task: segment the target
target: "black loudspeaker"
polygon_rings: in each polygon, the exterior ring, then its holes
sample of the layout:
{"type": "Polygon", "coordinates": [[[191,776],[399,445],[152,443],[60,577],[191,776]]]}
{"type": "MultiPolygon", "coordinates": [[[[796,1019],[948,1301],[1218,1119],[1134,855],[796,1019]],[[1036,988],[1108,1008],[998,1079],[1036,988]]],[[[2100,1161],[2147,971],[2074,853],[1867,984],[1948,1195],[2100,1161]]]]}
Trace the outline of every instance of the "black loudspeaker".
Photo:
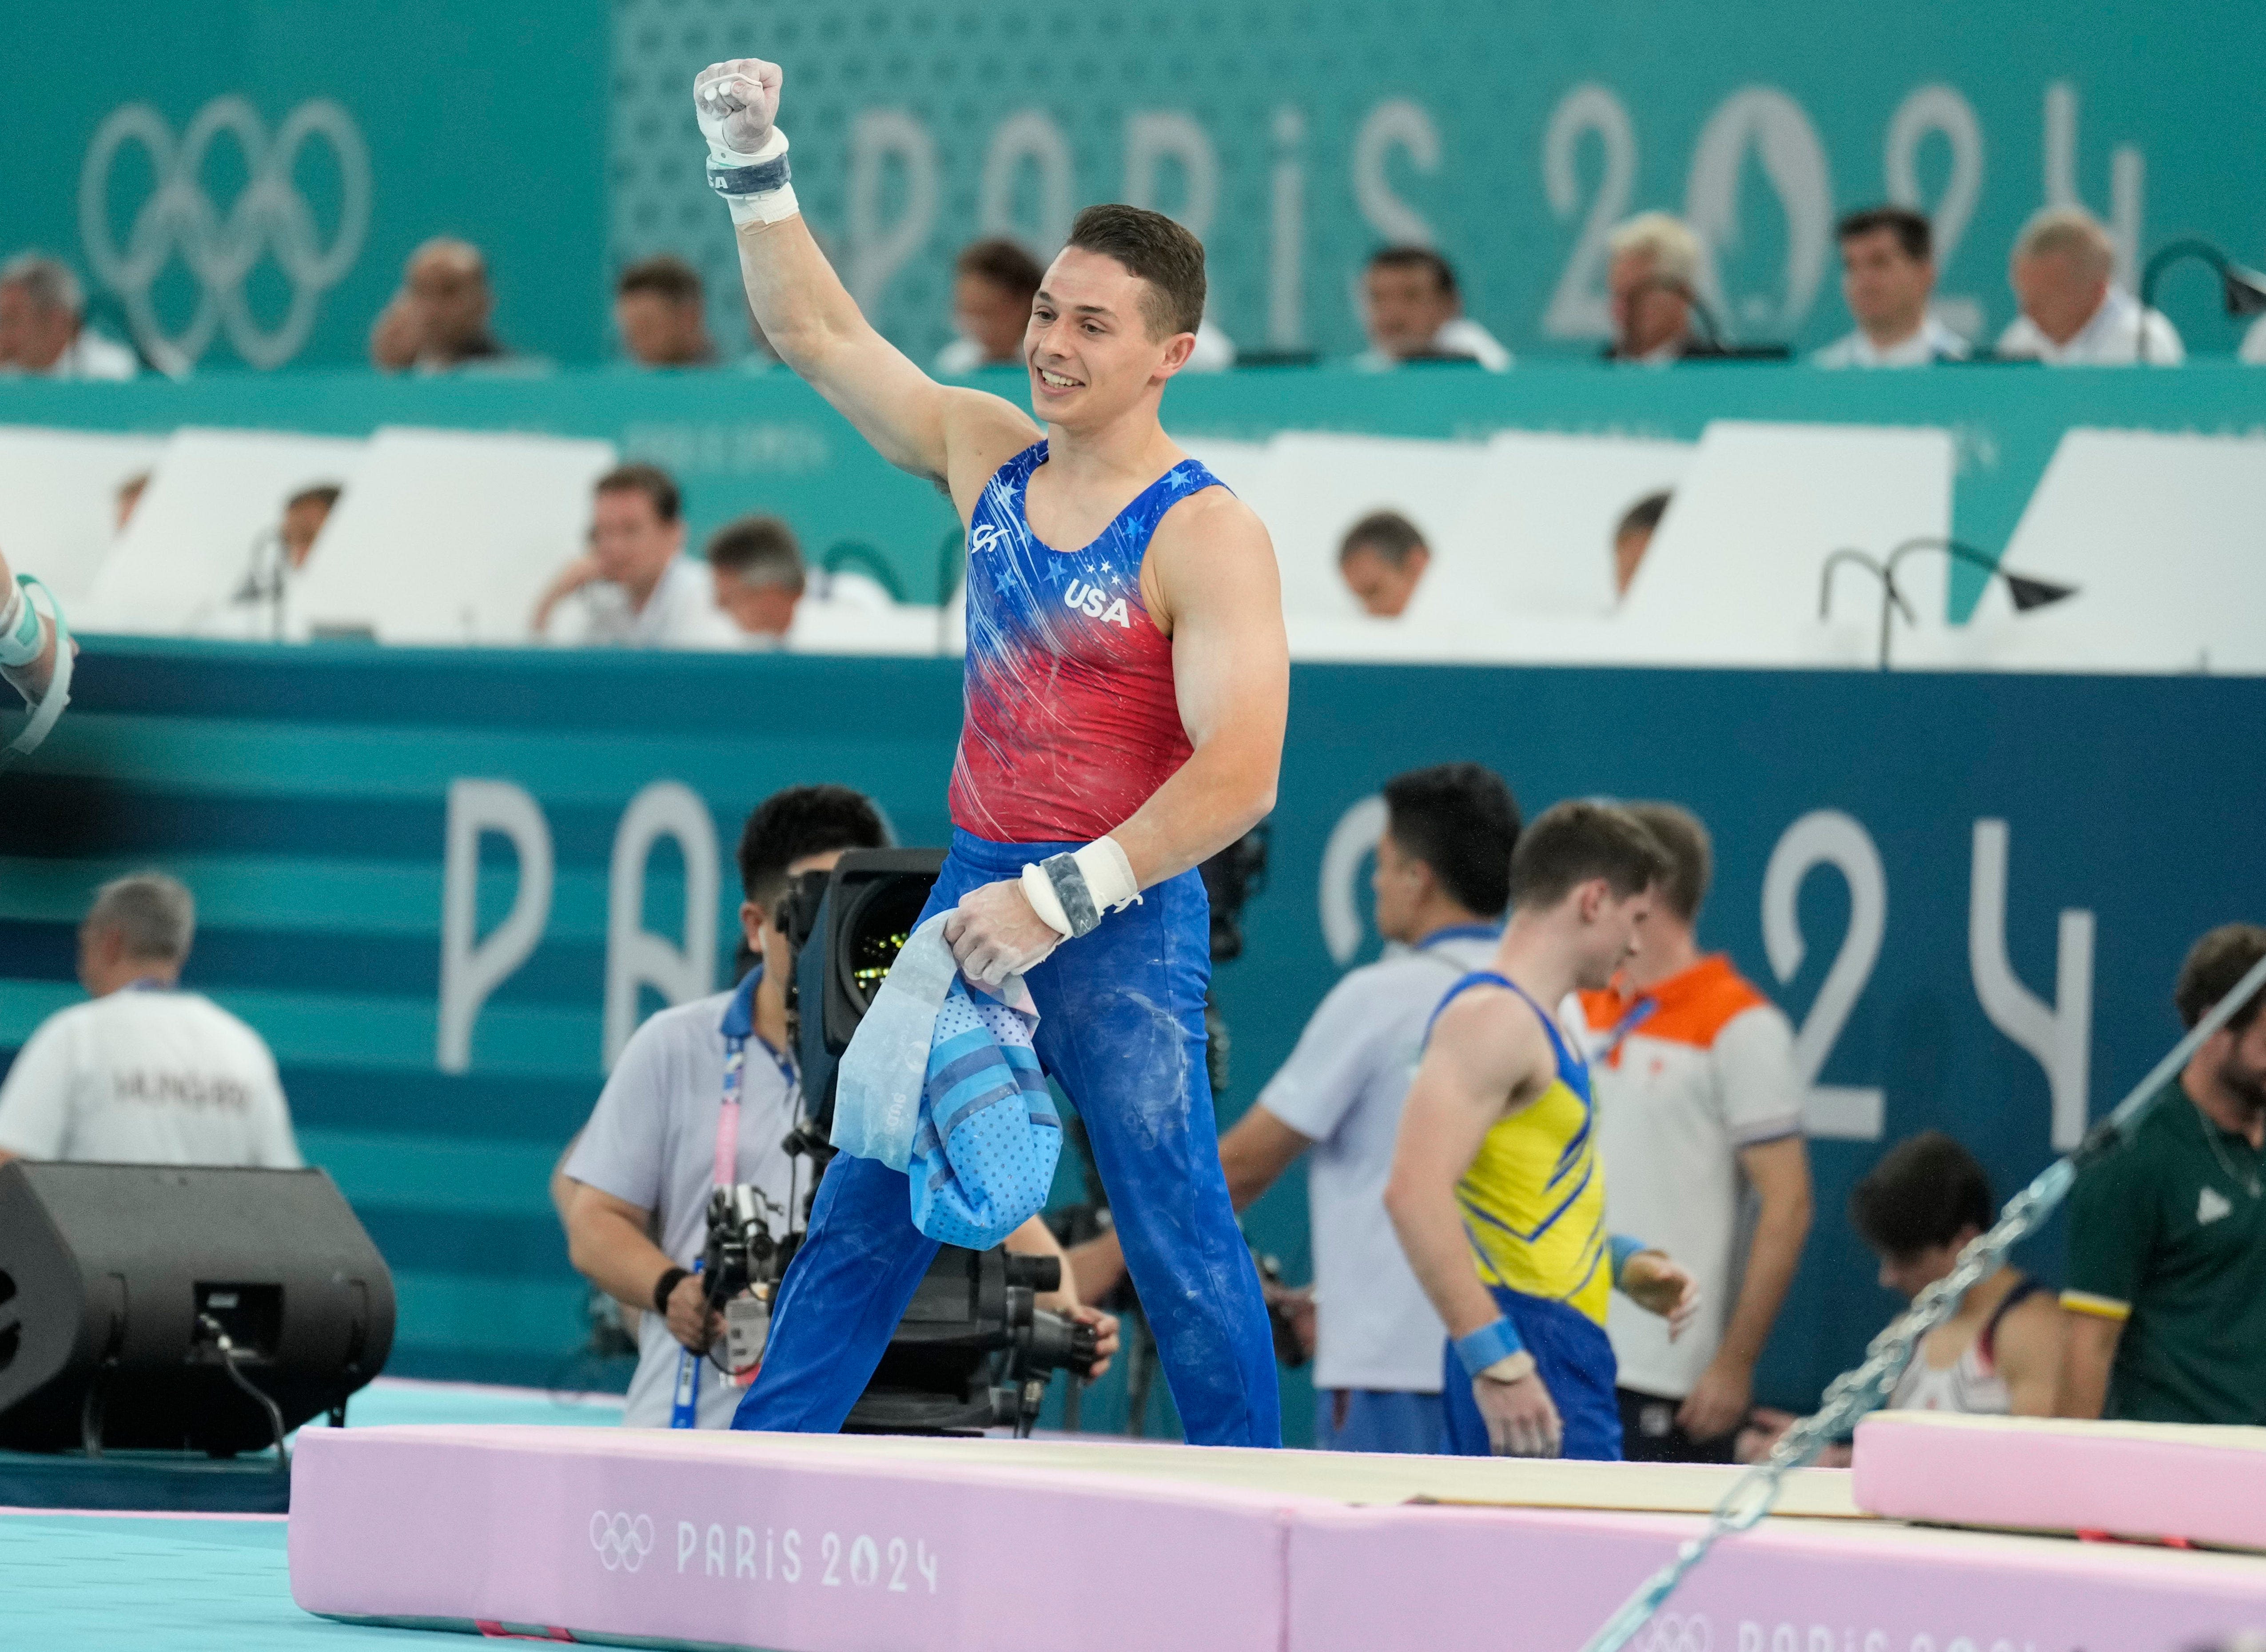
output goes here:
{"type": "Polygon", "coordinates": [[[0,1164],[0,1448],[55,1451],[89,1444],[230,1454],[270,1445],[274,1425],[264,1407],[232,1379],[214,1328],[233,1347],[237,1373],[274,1402],[287,1430],[341,1404],[380,1371],[391,1350],[396,1312],[391,1278],[383,1259],[337,1188],[324,1172],[24,1162],[0,1164]]]}

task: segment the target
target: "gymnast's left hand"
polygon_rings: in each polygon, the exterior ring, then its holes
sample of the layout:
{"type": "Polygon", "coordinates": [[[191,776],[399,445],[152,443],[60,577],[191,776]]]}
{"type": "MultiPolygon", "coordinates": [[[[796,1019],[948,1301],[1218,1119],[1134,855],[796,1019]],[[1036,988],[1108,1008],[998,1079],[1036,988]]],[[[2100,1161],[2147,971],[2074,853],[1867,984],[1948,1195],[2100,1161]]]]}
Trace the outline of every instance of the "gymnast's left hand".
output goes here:
{"type": "Polygon", "coordinates": [[[1663,1253],[1647,1249],[1629,1257],[1618,1284],[1622,1292],[1639,1305],[1668,1319],[1671,1341],[1678,1337],[1689,1324],[1700,1304],[1700,1289],[1691,1273],[1663,1253]]]}
{"type": "Polygon", "coordinates": [[[945,921],[944,934],[963,974],[974,983],[995,991],[1010,975],[1025,973],[1049,956],[1064,937],[1034,910],[1018,879],[1006,879],[970,890],[945,921]]]}

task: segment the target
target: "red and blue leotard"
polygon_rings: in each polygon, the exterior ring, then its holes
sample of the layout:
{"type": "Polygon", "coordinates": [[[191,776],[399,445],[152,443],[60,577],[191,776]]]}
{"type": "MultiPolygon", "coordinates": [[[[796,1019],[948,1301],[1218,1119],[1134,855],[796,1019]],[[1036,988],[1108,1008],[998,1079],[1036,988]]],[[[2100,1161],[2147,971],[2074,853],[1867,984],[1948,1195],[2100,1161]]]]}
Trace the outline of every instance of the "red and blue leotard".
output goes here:
{"type": "Polygon", "coordinates": [[[968,644],[964,673],[965,719],[950,791],[950,817],[960,829],[996,843],[1085,842],[1105,835],[1134,813],[1191,755],[1174,691],[1171,643],[1151,620],[1138,585],[1146,547],[1159,520],[1178,501],[1220,483],[1199,461],[1185,458],[1140,493],[1085,548],[1064,552],[1042,543],[1029,528],[1024,504],[1029,479],[1049,453],[1043,440],[1007,461],[986,485],[971,515],[967,567],[968,644]]]}

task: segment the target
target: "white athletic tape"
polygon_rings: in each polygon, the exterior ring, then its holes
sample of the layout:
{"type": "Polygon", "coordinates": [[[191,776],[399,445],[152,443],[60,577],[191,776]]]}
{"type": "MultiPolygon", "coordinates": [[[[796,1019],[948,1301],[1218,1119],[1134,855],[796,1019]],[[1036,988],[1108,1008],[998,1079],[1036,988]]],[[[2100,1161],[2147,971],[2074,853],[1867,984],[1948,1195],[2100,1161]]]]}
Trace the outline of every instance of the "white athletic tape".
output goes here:
{"type": "MultiPolygon", "coordinates": [[[[39,749],[69,703],[69,689],[73,671],[73,654],[66,620],[53,592],[30,574],[17,576],[21,589],[18,598],[26,610],[32,610],[31,590],[35,588],[46,594],[55,632],[55,656],[52,674],[47,691],[17,738],[0,748],[0,771],[39,749]]],[[[37,615],[33,610],[33,625],[37,625],[37,615]]]]}

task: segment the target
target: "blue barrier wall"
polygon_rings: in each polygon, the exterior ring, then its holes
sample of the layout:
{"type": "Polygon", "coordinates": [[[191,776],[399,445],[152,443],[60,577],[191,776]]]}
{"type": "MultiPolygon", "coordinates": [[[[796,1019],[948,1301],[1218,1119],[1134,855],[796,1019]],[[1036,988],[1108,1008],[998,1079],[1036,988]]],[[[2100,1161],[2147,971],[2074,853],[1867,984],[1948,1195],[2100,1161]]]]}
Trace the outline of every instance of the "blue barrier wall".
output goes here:
{"type": "MultiPolygon", "coordinates": [[[[1168,428],[1182,435],[1261,439],[1286,428],[1472,440],[1504,428],[1695,439],[1710,419],[1926,426],[1951,429],[1958,442],[1953,520],[1958,534],[1996,554],[2014,529],[2064,430],[2077,426],[2251,435],[2266,432],[2266,370],[2218,362],[2167,371],[1976,367],[1890,373],[1831,372],[1802,366],[1721,364],[1656,374],[1561,365],[1496,376],[1455,369],[1374,375],[1320,368],[1183,376],[1164,405],[1168,428]]],[[[757,509],[785,515],[814,555],[846,538],[873,545],[889,559],[910,600],[935,601],[940,568],[959,543],[956,516],[933,486],[888,468],[815,393],[793,376],[589,370],[533,379],[387,379],[361,373],[218,376],[186,384],[0,383],[0,422],[157,431],[194,424],[362,435],[383,424],[512,429],[613,440],[626,457],[655,460],[680,478],[695,542],[731,515],[757,509]]],[[[1952,570],[1954,612],[1971,607],[1985,575],[1963,565],[1952,570]]],[[[1027,392],[1017,374],[987,375],[986,385],[1023,404],[1027,392]]]]}
{"type": "MultiPolygon", "coordinates": [[[[744,811],[779,785],[839,779],[874,793],[906,842],[938,842],[959,705],[953,662],[254,647],[96,641],[83,660],[78,703],[42,753],[0,781],[0,1050],[74,998],[71,931],[98,880],[151,863],[186,877],[204,907],[190,981],[258,1026],[275,1046],[306,1147],[343,1185],[399,1275],[398,1372],[542,1381],[581,1337],[580,1297],[545,1197],[545,1175],[601,1084],[611,861],[632,802],[658,781],[691,787],[722,859],[715,981],[732,932],[730,849],[744,811]],[[463,1072],[438,1060],[450,787],[466,778],[508,781],[538,805],[557,856],[541,939],[479,1008],[463,1072]]],[[[1890,1308],[1840,1212],[1849,1185],[1890,1141],[1930,1124],[1953,1130],[1983,1156],[2004,1193],[2050,1157],[2056,1107],[2045,1063],[2000,1031],[1984,1005],[2031,993],[2047,1015],[2089,996],[2089,1027],[2057,1068],[2065,1111],[2103,1112],[2176,1035],[2169,983],[2186,944],[2212,923],[2266,914],[2255,826],[2266,801],[2266,681],[1385,667],[1297,667],[1270,882],[1248,909],[1248,953],[1219,976],[1236,1065],[1224,1116],[1246,1107],[1343,964],[1375,954],[1365,924],[1330,942],[1325,911],[1359,917],[1367,896],[1357,856],[1324,870],[1330,834],[1389,774],[1424,763],[1477,757],[1502,769],[1530,814],[1567,794],[1681,799],[1710,821],[1721,864],[1701,928],[1819,1040],[1825,1111],[1858,1133],[1817,1143],[1818,1228],[1760,1378],[1764,1399],[1799,1403],[1853,1358],[1890,1308]],[[1970,928],[2003,940],[2006,968],[1970,958],[1970,928]],[[2003,864],[2003,918],[1990,890],[2003,864]]],[[[645,926],[681,939],[687,870],[704,852],[666,837],[625,874],[645,926]]],[[[1296,1174],[1254,1209],[1254,1236],[1305,1276],[1303,1181],[1296,1174]]],[[[521,870],[504,838],[486,837],[476,870],[479,933],[489,936],[515,897],[521,870]]],[[[2058,1234],[2031,1246],[2033,1266],[2056,1271],[2058,1234]]],[[[1303,1379],[1289,1378],[1293,1430],[1308,1415],[1303,1379]]]]}
{"type": "MultiPolygon", "coordinates": [[[[1462,269],[1473,312],[1523,355],[1585,355],[1604,332],[1603,235],[1621,216],[1654,207],[1691,216],[1715,249],[1715,297],[1735,332],[1811,346],[1847,329],[1830,229],[1838,212],[1896,197],[1929,209],[1940,229],[1945,309],[1966,330],[1993,337],[2014,313],[2004,260],[2022,219],[2048,201],[2083,201],[2129,251],[2198,233],[2266,264],[2266,114],[2255,94],[2258,20],[2253,0],[2196,0],[2177,8],[2094,0],[2045,10],[2008,0],[1817,9],[1772,0],[1673,6],[1613,0],[1569,9],[1533,0],[1318,10],[1271,0],[1224,8],[1174,0],[998,6],[978,0],[844,0],[722,8],[681,0],[556,0],[544,6],[215,0],[187,9],[96,0],[24,11],[0,60],[0,163],[11,186],[0,245],[40,244],[74,256],[103,293],[215,363],[353,363],[409,249],[430,233],[465,235],[490,251],[506,340],[568,362],[615,354],[605,296],[620,263],[662,249],[691,256],[710,279],[713,330],[730,351],[745,346],[727,217],[705,188],[688,86],[709,60],[754,54],[784,62],[799,193],[855,290],[889,333],[924,358],[946,338],[951,254],[980,233],[1011,232],[1050,253],[1078,205],[1128,198],[1173,212],[1207,238],[1217,322],[1246,346],[1351,351],[1359,338],[1351,287],[1362,259],[1386,241],[1436,242],[1462,269]]],[[[2223,352],[2233,340],[2207,277],[2190,269],[2168,289],[2167,308],[2197,346],[2223,352]]]]}

